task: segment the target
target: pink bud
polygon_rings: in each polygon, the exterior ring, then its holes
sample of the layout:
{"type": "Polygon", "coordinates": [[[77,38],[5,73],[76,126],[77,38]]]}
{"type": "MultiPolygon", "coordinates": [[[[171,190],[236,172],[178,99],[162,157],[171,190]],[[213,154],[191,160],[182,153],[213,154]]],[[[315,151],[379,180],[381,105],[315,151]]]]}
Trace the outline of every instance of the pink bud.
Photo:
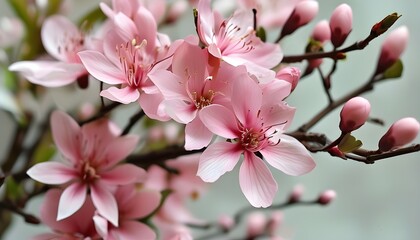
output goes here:
{"type": "Polygon", "coordinates": [[[395,63],[398,60],[405,49],[408,41],[409,36],[409,32],[407,26],[401,26],[390,33],[383,42],[379,59],[377,66],[376,74],[382,73],[395,63]]]}
{"type": "Polygon", "coordinates": [[[347,159],[344,153],[336,146],[333,146],[335,147],[330,147],[332,148],[328,149],[328,153],[332,156],[339,157],[343,159],[347,159]]]}
{"type": "Polygon", "coordinates": [[[291,91],[293,91],[296,87],[300,78],[301,73],[299,68],[293,67],[286,67],[281,69],[277,72],[276,77],[277,79],[284,80],[290,83],[291,85],[291,91]]]}
{"type": "Polygon", "coordinates": [[[414,118],[408,117],[409,118],[404,118],[397,121],[389,128],[387,132],[383,135],[378,144],[379,150],[383,152],[392,150],[407,144],[414,140],[417,136],[420,129],[420,125],[418,121],[414,118]]]}
{"type": "Polygon", "coordinates": [[[312,32],[311,37],[315,40],[320,42],[323,43],[331,39],[331,33],[328,21],[327,20],[323,20],[319,22],[318,22],[314,28],[312,32]]]}
{"type": "Polygon", "coordinates": [[[339,126],[341,131],[344,133],[348,133],[357,129],[363,125],[367,120],[369,116],[370,112],[370,105],[369,101],[362,97],[354,97],[345,103],[341,111],[340,116],[340,122],[339,126]]]}
{"type": "Polygon", "coordinates": [[[247,219],[247,236],[251,238],[254,237],[258,236],[264,233],[264,232],[266,228],[267,220],[265,216],[265,215],[260,212],[254,212],[250,214],[249,215],[247,219]]]}
{"type": "Polygon", "coordinates": [[[273,237],[276,233],[278,229],[282,224],[283,223],[284,215],[281,211],[274,211],[271,215],[267,225],[268,234],[273,237]]]}
{"type": "Polygon", "coordinates": [[[235,223],[234,222],[233,218],[227,215],[223,215],[219,217],[218,222],[218,223],[223,230],[227,232],[228,231],[233,227],[235,223]]]}
{"type": "Polygon", "coordinates": [[[331,41],[335,48],[337,48],[341,46],[344,42],[351,31],[352,29],[352,10],[350,6],[346,4],[341,4],[334,10],[331,16],[329,26],[330,26],[331,34],[331,41]]]}
{"type": "Polygon", "coordinates": [[[292,203],[299,202],[303,194],[304,190],[304,186],[300,184],[297,184],[293,189],[290,195],[289,196],[289,203],[292,203]]]}
{"type": "Polygon", "coordinates": [[[292,33],[297,29],[300,27],[305,25],[311,21],[317,14],[319,9],[319,5],[317,1],[307,0],[309,1],[302,1],[298,3],[293,11],[287,20],[283,27],[281,35],[283,36],[288,35],[292,33]]]}
{"type": "Polygon", "coordinates": [[[333,200],[336,198],[336,192],[333,190],[327,190],[322,193],[321,194],[318,199],[317,202],[322,205],[327,205],[333,200]]]}

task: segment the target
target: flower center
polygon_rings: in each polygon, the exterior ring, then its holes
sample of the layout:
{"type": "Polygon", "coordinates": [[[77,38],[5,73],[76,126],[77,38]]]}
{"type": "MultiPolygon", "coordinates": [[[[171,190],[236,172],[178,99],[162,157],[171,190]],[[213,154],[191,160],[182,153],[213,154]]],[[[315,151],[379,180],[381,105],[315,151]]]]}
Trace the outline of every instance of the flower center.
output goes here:
{"type": "Polygon", "coordinates": [[[264,132],[258,131],[256,131],[252,129],[245,129],[241,131],[240,144],[241,142],[242,147],[250,151],[258,151],[258,150],[262,144],[259,144],[265,142],[267,138],[265,136],[264,132]]]}
{"type": "Polygon", "coordinates": [[[147,73],[150,67],[150,64],[144,64],[147,62],[146,59],[147,54],[145,51],[145,46],[147,45],[147,41],[144,39],[139,45],[135,38],[130,41],[116,46],[116,51],[120,61],[121,67],[125,74],[127,83],[131,87],[136,88],[140,88],[146,78],[147,73]]]}
{"type": "Polygon", "coordinates": [[[215,92],[212,90],[208,90],[207,93],[201,94],[201,95],[196,92],[193,92],[192,95],[193,101],[197,109],[201,109],[207,106],[212,104],[213,99],[215,95],[215,92]]]}
{"type": "Polygon", "coordinates": [[[96,170],[87,160],[83,165],[81,171],[82,180],[86,182],[91,182],[99,178],[99,174],[98,176],[96,170]]]}

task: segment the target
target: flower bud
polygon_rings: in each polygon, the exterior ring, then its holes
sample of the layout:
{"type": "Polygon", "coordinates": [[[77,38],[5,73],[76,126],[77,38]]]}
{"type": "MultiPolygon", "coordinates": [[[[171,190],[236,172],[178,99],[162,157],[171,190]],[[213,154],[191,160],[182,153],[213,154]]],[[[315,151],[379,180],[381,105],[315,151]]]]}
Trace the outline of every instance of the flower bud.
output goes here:
{"type": "Polygon", "coordinates": [[[273,237],[275,236],[277,231],[282,224],[283,223],[284,215],[281,211],[274,211],[271,215],[269,220],[267,224],[267,229],[269,236],[273,237]]]}
{"type": "Polygon", "coordinates": [[[352,29],[352,10],[350,6],[346,4],[341,4],[334,10],[331,16],[329,26],[330,26],[331,36],[331,41],[335,48],[337,48],[341,46],[344,42],[351,31],[352,29]]]}
{"type": "Polygon", "coordinates": [[[376,70],[376,74],[382,73],[390,67],[398,60],[405,49],[408,41],[409,36],[409,32],[407,26],[402,26],[392,31],[388,36],[387,36],[382,45],[381,51],[376,70]]]}
{"type": "Polygon", "coordinates": [[[263,234],[266,228],[267,220],[265,216],[265,215],[260,212],[254,212],[250,214],[249,215],[247,219],[247,236],[250,238],[252,238],[260,235],[263,234]]]}
{"type": "Polygon", "coordinates": [[[230,230],[234,225],[234,219],[231,217],[227,215],[223,215],[219,217],[218,222],[219,226],[226,232],[230,230]]]}
{"type": "Polygon", "coordinates": [[[311,21],[317,14],[319,9],[319,4],[315,1],[309,0],[307,1],[302,1],[298,3],[284,25],[281,34],[281,36],[285,36],[290,34],[300,27],[305,25],[311,21]]]}
{"type": "Polygon", "coordinates": [[[317,201],[319,204],[323,205],[327,205],[333,200],[336,198],[336,192],[333,190],[327,190],[320,194],[320,195],[317,201]]]}
{"type": "Polygon", "coordinates": [[[354,97],[345,103],[341,111],[340,116],[340,122],[339,126],[341,131],[344,133],[348,133],[357,129],[361,127],[367,120],[369,116],[370,112],[370,105],[369,101],[362,97],[354,97]]]}
{"type": "Polygon", "coordinates": [[[420,129],[420,125],[418,121],[414,118],[408,117],[409,118],[404,118],[397,121],[389,128],[387,132],[383,135],[378,144],[379,150],[383,152],[392,150],[407,144],[414,140],[417,136],[420,129]]]}
{"type": "Polygon", "coordinates": [[[324,43],[329,40],[330,40],[331,36],[331,33],[328,21],[327,20],[323,20],[319,22],[318,22],[314,28],[311,35],[312,39],[319,42],[324,43]]]}
{"type": "Polygon", "coordinates": [[[292,203],[299,202],[303,194],[304,190],[304,186],[300,184],[299,184],[295,186],[289,196],[289,203],[292,203]]]}
{"type": "Polygon", "coordinates": [[[339,157],[343,159],[347,159],[345,155],[338,147],[339,146],[335,146],[333,147],[332,147],[328,149],[328,153],[332,156],[339,157]]]}
{"type": "Polygon", "coordinates": [[[281,69],[277,72],[276,77],[277,79],[284,80],[290,83],[291,85],[291,91],[293,91],[296,87],[300,78],[301,73],[299,68],[293,67],[286,67],[281,69]]]}

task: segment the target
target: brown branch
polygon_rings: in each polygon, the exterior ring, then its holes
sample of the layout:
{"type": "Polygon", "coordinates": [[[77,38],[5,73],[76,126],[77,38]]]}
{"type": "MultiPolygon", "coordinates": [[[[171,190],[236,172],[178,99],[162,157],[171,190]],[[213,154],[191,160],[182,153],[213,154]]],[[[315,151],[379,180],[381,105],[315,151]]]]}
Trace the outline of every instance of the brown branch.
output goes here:
{"type": "Polygon", "coordinates": [[[107,106],[103,107],[97,114],[83,121],[79,122],[79,125],[83,125],[90,122],[94,121],[103,117],[112,110],[122,104],[118,102],[113,102],[107,106]]]}
{"type": "Polygon", "coordinates": [[[0,208],[3,209],[7,210],[23,217],[25,221],[26,222],[32,224],[39,224],[40,222],[40,221],[36,216],[26,213],[21,209],[16,206],[10,202],[8,201],[0,201],[0,208]]]}

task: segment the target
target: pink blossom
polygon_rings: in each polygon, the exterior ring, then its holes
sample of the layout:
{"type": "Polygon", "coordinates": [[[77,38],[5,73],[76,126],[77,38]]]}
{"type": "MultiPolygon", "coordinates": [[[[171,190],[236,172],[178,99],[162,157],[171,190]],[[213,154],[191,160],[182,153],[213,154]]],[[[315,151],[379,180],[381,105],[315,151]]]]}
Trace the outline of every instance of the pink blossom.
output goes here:
{"type": "Polygon", "coordinates": [[[322,20],[316,24],[312,32],[311,37],[316,41],[318,41],[322,43],[326,43],[325,42],[330,40],[331,38],[331,32],[329,26],[329,22],[326,20],[322,20]]]}
{"type": "Polygon", "coordinates": [[[320,194],[320,195],[318,199],[318,203],[322,205],[327,205],[331,203],[336,197],[337,194],[336,193],[334,190],[327,190],[320,194]]]}
{"type": "Polygon", "coordinates": [[[65,17],[56,15],[48,18],[44,23],[42,27],[41,34],[42,42],[45,49],[52,57],[59,61],[47,61],[43,60],[31,61],[22,61],[14,63],[9,66],[9,70],[19,72],[32,83],[48,87],[58,87],[70,84],[77,80],[77,79],[87,75],[87,72],[85,68],[81,63],[79,58],[77,55],[78,52],[85,49],[87,40],[82,32],[71,22],[65,17]]]}
{"type": "MultiPolygon", "coordinates": [[[[267,207],[271,205],[277,189],[277,185],[270,171],[259,155],[263,156],[270,165],[290,175],[299,175],[307,173],[315,167],[315,163],[305,147],[297,140],[289,136],[282,134],[292,120],[295,110],[275,98],[263,97],[263,92],[257,83],[248,77],[235,82],[231,101],[233,111],[224,106],[214,104],[203,109],[200,113],[200,118],[206,127],[215,134],[230,140],[212,143],[201,155],[197,175],[207,182],[213,182],[226,172],[231,171],[238,162],[241,155],[244,154],[244,160],[240,168],[239,176],[241,189],[248,201],[255,207],[267,207]]],[[[271,93],[270,96],[276,95],[271,93]]]]}
{"type": "Polygon", "coordinates": [[[330,18],[331,41],[335,48],[339,47],[343,44],[347,37],[350,33],[352,29],[352,10],[350,6],[346,4],[341,4],[334,10],[330,18]]]}
{"type": "Polygon", "coordinates": [[[138,219],[144,218],[153,212],[159,206],[161,197],[159,192],[148,190],[137,190],[135,185],[126,185],[128,186],[119,187],[115,193],[115,198],[118,206],[119,222],[117,226],[108,224],[108,220],[99,214],[95,215],[93,218],[98,233],[105,239],[140,239],[156,239],[156,235],[152,229],[145,224],[138,221],[138,219]]]}
{"type": "Polygon", "coordinates": [[[32,238],[34,240],[44,240],[59,239],[70,240],[93,239],[100,239],[95,229],[93,219],[95,208],[90,197],[87,197],[85,202],[77,212],[68,218],[58,221],[56,219],[60,196],[63,192],[58,189],[51,189],[45,194],[45,198],[40,208],[40,217],[43,223],[52,229],[55,233],[40,234],[32,238]]]}
{"type": "Polygon", "coordinates": [[[201,0],[198,5],[198,11],[197,30],[200,40],[208,49],[209,53],[216,57],[221,59],[234,66],[245,65],[248,71],[262,81],[272,80],[275,74],[271,69],[281,62],[283,55],[278,45],[270,43],[264,43],[256,35],[253,25],[253,15],[252,11],[236,11],[230,18],[223,20],[218,12],[212,12],[210,5],[210,0],[201,0]]]}
{"type": "Polygon", "coordinates": [[[344,133],[348,133],[357,129],[361,127],[367,120],[369,116],[370,112],[370,105],[369,101],[362,97],[354,97],[345,103],[340,113],[340,122],[339,126],[341,131],[344,133]]]}
{"type": "Polygon", "coordinates": [[[289,82],[291,85],[291,91],[293,91],[296,87],[299,81],[301,73],[299,68],[295,67],[284,67],[278,71],[276,75],[276,79],[283,80],[289,82]]]}
{"type": "Polygon", "coordinates": [[[282,29],[281,35],[284,36],[288,35],[292,33],[300,27],[305,25],[307,24],[317,15],[319,8],[318,2],[310,0],[306,1],[302,1],[297,4],[296,5],[293,11],[285,23],[282,29]]]}
{"type": "Polygon", "coordinates": [[[409,118],[404,118],[397,121],[389,128],[387,132],[383,135],[378,144],[379,150],[383,152],[393,150],[399,147],[401,147],[413,141],[417,136],[420,129],[420,125],[418,121],[414,118],[408,117],[409,118]]]}
{"type": "Polygon", "coordinates": [[[37,164],[30,168],[27,173],[30,177],[40,182],[47,184],[66,184],[65,189],[61,195],[58,209],[57,220],[62,220],[72,215],[78,211],[86,200],[88,191],[98,212],[116,226],[118,226],[118,209],[116,201],[112,193],[115,186],[128,184],[138,181],[145,176],[145,171],[131,164],[117,164],[122,160],[128,156],[134,149],[138,141],[138,136],[127,135],[120,137],[120,132],[118,128],[107,120],[102,120],[93,122],[86,124],[81,127],[69,116],[63,112],[57,111],[51,115],[51,127],[54,141],[63,158],[64,162],[46,162],[37,164]]]}
{"type": "Polygon", "coordinates": [[[398,60],[405,49],[407,45],[409,36],[409,32],[407,26],[402,26],[392,31],[388,36],[387,36],[382,45],[380,56],[378,61],[376,73],[382,73],[394,64],[398,60]]]}
{"type": "Polygon", "coordinates": [[[112,0],[112,10],[108,5],[104,3],[100,3],[100,8],[108,18],[113,19],[114,16],[120,12],[132,19],[134,19],[136,14],[140,7],[143,7],[150,11],[154,18],[156,22],[162,21],[164,15],[166,10],[166,0],[134,0],[126,1],[116,0],[112,0]]]}
{"type": "Polygon", "coordinates": [[[206,50],[194,45],[185,42],[175,51],[172,62],[172,72],[166,70],[154,71],[149,74],[149,77],[162,93],[165,99],[162,104],[165,108],[166,112],[171,118],[180,123],[187,124],[185,130],[185,147],[187,150],[198,149],[205,147],[210,143],[213,134],[203,125],[197,114],[206,107],[213,104],[223,104],[229,101],[232,84],[234,80],[247,76],[247,71],[243,68],[235,68],[223,62],[209,54],[206,50]]]}
{"type": "Polygon", "coordinates": [[[255,238],[260,235],[261,235],[265,232],[267,224],[267,220],[265,215],[263,213],[259,212],[253,212],[247,216],[247,238],[251,239],[255,238]]]}

